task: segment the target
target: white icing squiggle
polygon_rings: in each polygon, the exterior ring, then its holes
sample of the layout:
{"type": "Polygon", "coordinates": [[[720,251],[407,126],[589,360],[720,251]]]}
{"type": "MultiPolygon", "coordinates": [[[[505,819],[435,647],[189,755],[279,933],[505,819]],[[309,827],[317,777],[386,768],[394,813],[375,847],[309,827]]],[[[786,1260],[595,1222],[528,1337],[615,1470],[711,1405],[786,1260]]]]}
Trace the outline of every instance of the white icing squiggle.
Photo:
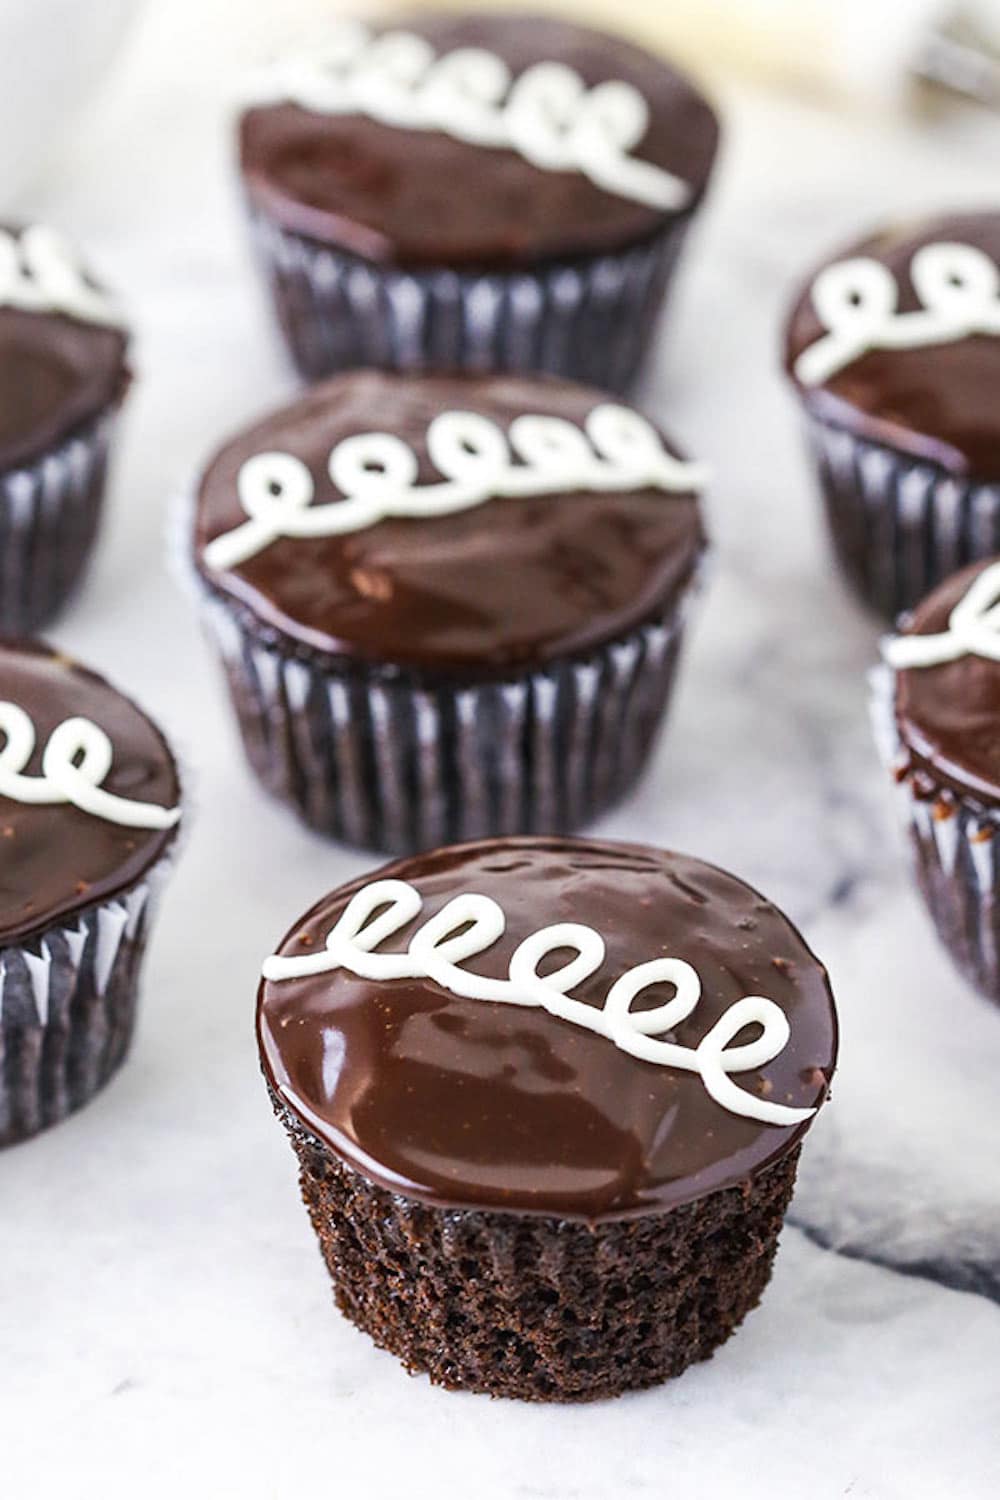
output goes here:
{"type": "Polygon", "coordinates": [[[890,666],[900,670],[938,665],[970,654],[1000,662],[1000,563],[994,563],[980,573],[950,613],[947,631],[939,634],[913,634],[891,637],[882,644],[883,656],[890,666]]]}
{"type": "Polygon", "coordinates": [[[799,355],[794,366],[796,376],[806,385],[818,385],[870,350],[915,348],[951,342],[976,334],[1000,335],[1000,270],[990,256],[972,245],[942,242],[925,245],[913,255],[909,274],[922,306],[917,312],[897,313],[899,291],[893,272],[876,260],[861,256],[829,266],[819,273],[812,287],[812,299],[817,315],[828,332],[799,355]]]}
{"type": "Polygon", "coordinates": [[[108,735],[97,725],[82,716],[65,719],[52,733],[43,752],[41,776],[23,775],[35,748],[36,732],[30,716],[16,703],[3,700],[0,704],[0,735],[5,739],[0,752],[0,795],[21,803],[43,805],[73,804],[87,814],[127,827],[164,830],[176,825],[181,815],[180,807],[169,809],[155,804],[133,800],[107,792],[102,785],[112,767],[113,749],[108,735]]]}
{"type": "Polygon", "coordinates": [[[636,86],[614,79],[588,89],[575,69],[557,62],[538,62],[514,79],[502,58],[481,47],[461,47],[438,57],[428,40],[402,30],[375,35],[356,21],[337,24],[326,46],[277,66],[267,79],[267,98],[290,101],[321,114],[361,114],[395,128],[441,132],[476,146],[511,149],[542,171],[578,171],[606,191],[664,211],[681,209],[691,197],[691,187],[666,169],[629,155],[643,140],[649,125],[649,106],[636,86]]]}
{"type": "Polygon", "coordinates": [[[414,933],[405,952],[381,955],[372,951],[421,914],[423,898],[409,882],[390,879],[373,882],[356,893],[327,937],[324,951],[299,957],[270,956],[262,966],[263,977],[274,982],[343,969],[373,981],[425,977],[463,998],[545,1009],[548,1013],[602,1035],[622,1050],[641,1060],[699,1074],[706,1091],[721,1107],[734,1114],[776,1125],[796,1124],[814,1115],[815,1108],[793,1108],[755,1095],[733,1083],[730,1074],[762,1068],[781,1054],[791,1035],[787,1018],[777,1003],[760,996],[748,996],[731,1005],[694,1049],[660,1039],[690,1016],[700,999],[701,983],[695,968],[679,958],[661,958],[633,967],[612,984],[600,1009],[571,997],[567,992],[595,974],[606,956],[603,938],[593,928],[571,922],[541,928],[521,943],[510,958],[508,979],[491,979],[459,967],[500,939],[507,923],[502,908],[489,897],[468,893],[456,896],[414,933]],[[660,983],[674,984],[676,993],[668,1002],[637,1014],[630,1007],[643,990],[660,983]],[[545,956],[564,948],[576,949],[576,956],[543,977],[538,971],[545,956]],[[755,1040],[733,1047],[734,1038],[749,1024],[762,1028],[755,1040]]]}
{"type": "Polygon", "coordinates": [[[33,312],[60,313],[82,321],[113,325],[119,322],[119,315],[109,294],[92,286],[87,280],[69,244],[54,231],[42,225],[33,225],[19,234],[0,229],[0,305],[33,312]]]}
{"type": "Polygon", "coordinates": [[[476,412],[442,412],[428,427],[427,449],[434,466],[444,477],[444,483],[417,485],[418,455],[401,437],[386,433],[364,433],[344,439],[331,453],[327,470],[344,499],[313,507],[314,478],[303,461],[285,452],[262,452],[243,463],[237,481],[240,501],[250,520],[210,542],[203,551],[208,566],[221,571],[240,565],[281,537],[328,537],[365,529],[388,517],[434,518],[473,508],[493,498],[541,496],[578,491],[620,491],[650,488],[683,493],[702,486],[708,474],[703,466],[679,460],[667,451],[653,426],[628,407],[604,404],[590,412],[583,430],[563,418],[527,414],[514,419],[507,436],[497,424],[476,412]]]}

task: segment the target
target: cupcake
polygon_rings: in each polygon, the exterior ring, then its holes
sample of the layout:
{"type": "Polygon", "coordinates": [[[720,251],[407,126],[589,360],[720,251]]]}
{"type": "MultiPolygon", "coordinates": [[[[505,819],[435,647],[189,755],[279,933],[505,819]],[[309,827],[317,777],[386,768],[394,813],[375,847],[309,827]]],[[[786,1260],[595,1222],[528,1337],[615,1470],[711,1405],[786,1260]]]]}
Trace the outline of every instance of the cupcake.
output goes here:
{"type": "Polygon", "coordinates": [[[255,241],[286,340],[300,372],[310,381],[349,367],[548,371],[620,390],[632,380],[646,350],[684,237],[704,194],[718,143],[717,117],[700,93],[672,67],[623,41],[553,19],[489,13],[480,15],[424,14],[407,17],[403,28],[333,21],[322,46],[275,68],[239,126],[240,167],[255,241]]]}
{"type": "Polygon", "coordinates": [[[664,711],[704,539],[694,490],[701,478],[642,416],[587,388],[540,377],[425,376],[362,371],[333,378],[229,442],[209,464],[199,483],[193,554],[206,621],[221,653],[248,757],[264,784],[316,829],[350,843],[400,852],[487,834],[562,831],[582,824],[623,795],[644,765],[664,711]]]}
{"type": "Polygon", "coordinates": [[[885,667],[874,674],[874,717],[879,747],[895,782],[913,854],[916,877],[941,940],[972,985],[1000,1004],[1000,908],[997,895],[1000,866],[1000,597],[1000,563],[994,560],[969,567],[945,581],[902,622],[900,633],[884,642],[885,667]]]}
{"type": "Polygon", "coordinates": [[[512,839],[440,849],[393,865],[326,896],[294,926],[264,966],[256,1013],[261,1060],[272,1102],[298,1156],[302,1192],[342,1312],[410,1369],[448,1387],[533,1400],[591,1400],[659,1382],[712,1355],[757,1303],[768,1280],[805,1133],[827,1093],[836,1053],[836,1020],[826,972],[782,913],[741,881],[696,859],[632,845],[558,839],[512,839]]]}
{"type": "Polygon", "coordinates": [[[849,580],[863,599],[887,618],[915,605],[932,587],[965,564],[1000,552],[1000,408],[994,395],[1000,379],[1000,213],[976,213],[898,224],[853,246],[815,274],[796,303],[786,332],[786,365],[801,400],[837,552],[849,580]]]}
{"type": "Polygon", "coordinates": [[[46,622],[63,606],[81,578],[98,530],[114,419],[128,386],[127,341],[112,300],[91,278],[59,236],[41,225],[20,229],[0,228],[0,581],[0,633],[26,634],[46,622]]]}
{"type": "Polygon", "coordinates": [[[177,836],[179,787],[175,762],[161,733],[136,706],[97,675],[40,643],[0,644],[0,846],[3,852],[3,877],[0,881],[0,1147],[29,1137],[85,1104],[108,1080],[126,1055],[132,1033],[139,971],[158,892],[177,836]]]}

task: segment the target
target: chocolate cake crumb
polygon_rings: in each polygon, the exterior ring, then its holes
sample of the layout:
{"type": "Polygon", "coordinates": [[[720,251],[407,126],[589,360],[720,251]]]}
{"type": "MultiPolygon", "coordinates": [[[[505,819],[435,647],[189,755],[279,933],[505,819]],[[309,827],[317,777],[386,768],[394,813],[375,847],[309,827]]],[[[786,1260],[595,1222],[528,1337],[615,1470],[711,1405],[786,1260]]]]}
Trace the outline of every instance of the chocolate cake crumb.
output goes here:
{"type": "Polygon", "coordinates": [[[793,1190],[799,1147],[747,1184],[725,1189],[666,1213],[595,1225],[521,1214],[434,1208],[380,1188],[335,1157],[271,1092],[272,1103],[290,1136],[300,1163],[300,1186],[342,1312],[413,1373],[426,1373],[436,1385],[525,1400],[583,1402],[657,1384],[712,1355],[757,1304],[770,1276],[784,1214],[793,1190]]]}

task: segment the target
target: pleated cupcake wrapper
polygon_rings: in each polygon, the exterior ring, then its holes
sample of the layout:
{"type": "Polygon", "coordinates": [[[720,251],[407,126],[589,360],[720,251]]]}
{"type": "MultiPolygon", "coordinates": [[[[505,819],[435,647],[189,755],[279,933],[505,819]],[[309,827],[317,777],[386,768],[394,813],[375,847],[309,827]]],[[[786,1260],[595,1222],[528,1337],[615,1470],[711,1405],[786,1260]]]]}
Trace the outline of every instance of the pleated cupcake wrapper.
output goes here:
{"type": "Polygon", "coordinates": [[[109,411],[75,436],[33,463],[0,473],[0,633],[28,634],[47,623],[69,598],[81,578],[96,537],[104,495],[109,450],[116,414],[109,411]]]}
{"type": "Polygon", "coordinates": [[[678,216],[658,237],[619,253],[543,263],[538,269],[509,271],[402,270],[381,266],[290,232],[258,212],[250,212],[255,247],[272,292],[279,320],[296,364],[305,379],[314,380],[343,369],[367,366],[404,370],[544,371],[621,392],[631,383],[643,359],[690,222],[690,214],[678,216]]]}
{"type": "Polygon", "coordinates": [[[917,794],[909,777],[897,775],[905,755],[895,723],[895,671],[882,665],[871,674],[871,714],[874,736],[881,761],[893,776],[899,819],[910,837],[916,877],[939,936],[966,977],[984,993],[1000,1003],[1000,813],[953,794],[937,797],[917,794]]]}
{"type": "Polygon", "coordinates": [[[806,413],[807,437],[817,468],[838,559],[854,588],[868,604],[889,620],[918,603],[936,584],[965,564],[1000,552],[1000,485],[960,479],[933,464],[915,459],[887,446],[866,440],[806,413]]]}
{"type": "Polygon", "coordinates": [[[356,663],[326,663],[293,655],[246,628],[237,610],[203,587],[205,618],[225,666],[248,757],[264,784],[315,829],[354,845],[402,853],[481,836],[571,830],[588,821],[621,797],[642,770],[663,717],[682,639],[687,597],[670,617],[637,629],[581,660],[571,660],[506,681],[427,686],[356,663]]]}
{"type": "Polygon", "coordinates": [[[84,1105],[109,1079],[126,1056],[133,1030],[138,976],[147,934],[171,855],[165,855],[147,877],[120,896],[85,911],[74,922],[53,926],[36,939],[0,950],[0,1146],[30,1137],[84,1105]]]}

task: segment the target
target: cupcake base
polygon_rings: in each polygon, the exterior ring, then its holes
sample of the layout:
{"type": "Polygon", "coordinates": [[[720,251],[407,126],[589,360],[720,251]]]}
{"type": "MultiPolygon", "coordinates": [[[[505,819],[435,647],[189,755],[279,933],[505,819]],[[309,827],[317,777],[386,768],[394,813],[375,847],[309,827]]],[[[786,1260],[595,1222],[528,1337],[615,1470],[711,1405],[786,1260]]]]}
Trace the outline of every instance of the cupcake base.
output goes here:
{"type": "Polygon", "coordinates": [[[27,944],[0,949],[0,1147],[29,1138],[83,1106],[104,1086],[125,1059],[133,1033],[138,977],[157,891],[156,872],[118,898],[83,912],[72,925],[55,926],[27,944]]]}
{"type": "Polygon", "coordinates": [[[280,642],[259,639],[250,620],[219,596],[203,590],[206,622],[221,654],[248,759],[264,785],[318,831],[351,844],[400,854],[491,835],[566,832],[581,826],[617,801],[637,779],[650,753],[665,712],[682,641],[686,599],[669,617],[652,622],[582,659],[570,660],[505,681],[456,684],[426,682],[351,660],[298,656],[280,642]]]}
{"type": "Polygon", "coordinates": [[[919,602],[939,582],[966,564],[1000,552],[1000,481],[992,484],[958,478],[934,464],[914,459],[892,448],[863,439],[808,412],[806,419],[808,443],[816,466],[838,560],[852,588],[871,607],[889,621],[919,602]]]}
{"type": "Polygon", "coordinates": [[[475,1210],[439,1210],[383,1190],[335,1158],[272,1094],[273,1105],[289,1133],[300,1164],[302,1193],[342,1312],[408,1368],[447,1388],[536,1401],[591,1401],[660,1383],[713,1354],[758,1302],[769,1278],[787,1204],[792,1194],[799,1152],[797,1147],[745,1187],[723,1190],[671,1212],[592,1226],[563,1220],[475,1210]]]}
{"type": "Polygon", "coordinates": [[[664,297],[690,223],[690,212],[680,215],[659,236],[620,253],[549,262],[535,269],[505,271],[402,270],[377,264],[288,231],[257,211],[250,211],[253,240],[289,350],[301,375],[310,382],[348,368],[373,367],[413,371],[537,371],[559,374],[615,392],[631,385],[649,346],[664,297]]]}
{"type": "Polygon", "coordinates": [[[0,474],[0,634],[27,635],[46,625],[68,600],[80,582],[95,541],[103,504],[110,441],[114,424],[114,413],[106,413],[59,447],[35,462],[0,474]]]}
{"type": "Polygon", "coordinates": [[[915,877],[939,938],[966,979],[985,996],[1000,1005],[1000,814],[942,788],[935,788],[923,776],[917,785],[908,773],[894,720],[895,673],[886,666],[872,674],[872,721],[881,759],[894,778],[901,821],[910,842],[915,877]]]}

